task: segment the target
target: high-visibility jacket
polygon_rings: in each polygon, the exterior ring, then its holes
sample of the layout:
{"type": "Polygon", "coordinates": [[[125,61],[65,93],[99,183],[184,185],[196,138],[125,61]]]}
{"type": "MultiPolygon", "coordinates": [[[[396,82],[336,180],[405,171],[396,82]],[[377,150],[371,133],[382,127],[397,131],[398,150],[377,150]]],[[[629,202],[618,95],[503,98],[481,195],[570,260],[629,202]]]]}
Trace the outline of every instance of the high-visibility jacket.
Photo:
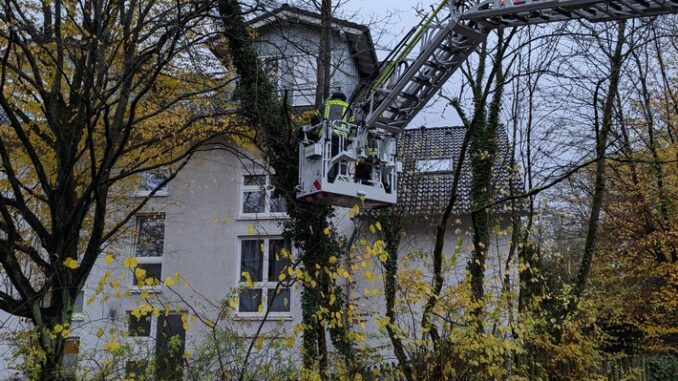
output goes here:
{"type": "Polygon", "coordinates": [[[335,128],[333,132],[339,136],[346,138],[348,137],[348,132],[345,130],[348,126],[348,110],[349,104],[343,100],[337,99],[332,99],[325,102],[325,105],[323,114],[323,118],[330,121],[341,121],[340,126],[344,129],[339,129],[335,128]]]}
{"type": "Polygon", "coordinates": [[[369,157],[374,157],[378,156],[378,148],[368,146],[368,147],[365,148],[365,155],[369,157]]]}
{"type": "Polygon", "coordinates": [[[376,158],[379,154],[378,145],[376,141],[372,139],[370,139],[365,147],[365,155],[368,157],[376,158]]]}

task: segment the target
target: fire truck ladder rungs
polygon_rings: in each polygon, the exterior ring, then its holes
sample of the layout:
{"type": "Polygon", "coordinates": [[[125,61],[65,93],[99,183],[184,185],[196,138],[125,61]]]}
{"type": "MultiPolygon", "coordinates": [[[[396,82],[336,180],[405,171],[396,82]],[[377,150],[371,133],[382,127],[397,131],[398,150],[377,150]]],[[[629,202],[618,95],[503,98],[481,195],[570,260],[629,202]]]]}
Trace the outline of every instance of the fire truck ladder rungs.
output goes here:
{"type": "Polygon", "coordinates": [[[424,22],[411,41],[406,44],[396,60],[386,67],[376,81],[370,95],[373,108],[366,118],[367,126],[381,128],[396,133],[406,128],[410,121],[420,112],[451,76],[487,37],[490,30],[499,28],[532,25],[543,23],[583,19],[594,21],[608,21],[673,13],[678,13],[678,0],[619,0],[615,1],[583,0],[487,0],[458,15],[452,0],[445,0],[435,10],[432,16],[424,22]],[[396,68],[416,46],[421,53],[401,72],[396,68]],[[451,14],[440,21],[439,15],[446,5],[451,14]],[[433,37],[422,38],[429,34],[433,37]]]}

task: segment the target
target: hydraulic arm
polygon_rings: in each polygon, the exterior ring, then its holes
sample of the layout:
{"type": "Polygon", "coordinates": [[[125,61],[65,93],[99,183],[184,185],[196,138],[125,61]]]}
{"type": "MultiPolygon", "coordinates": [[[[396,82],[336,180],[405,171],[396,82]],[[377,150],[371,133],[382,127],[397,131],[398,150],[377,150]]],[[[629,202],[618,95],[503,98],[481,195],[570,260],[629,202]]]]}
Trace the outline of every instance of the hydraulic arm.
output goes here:
{"type": "Polygon", "coordinates": [[[372,81],[362,87],[351,108],[346,110],[353,118],[349,123],[345,115],[334,120],[326,118],[319,124],[302,128],[303,137],[300,146],[299,199],[349,207],[362,203],[367,209],[396,203],[400,166],[396,157],[396,137],[426,105],[454,73],[487,37],[493,29],[581,19],[597,22],[674,13],[678,13],[678,0],[615,0],[611,1],[571,0],[487,0],[465,8],[466,1],[444,0],[413,29],[391,54],[372,81]]]}
{"type": "Polygon", "coordinates": [[[638,17],[651,16],[678,12],[678,0],[620,0],[614,1],[572,0],[491,0],[481,2],[468,9],[462,9],[458,1],[445,0],[438,6],[415,34],[401,47],[401,51],[385,68],[363,94],[359,102],[364,104],[364,119],[367,125],[395,132],[402,130],[417,115],[457,69],[486,37],[492,29],[532,25],[543,23],[583,19],[594,21],[607,21],[638,17]],[[412,52],[417,52],[416,57],[410,57],[412,52]]]}

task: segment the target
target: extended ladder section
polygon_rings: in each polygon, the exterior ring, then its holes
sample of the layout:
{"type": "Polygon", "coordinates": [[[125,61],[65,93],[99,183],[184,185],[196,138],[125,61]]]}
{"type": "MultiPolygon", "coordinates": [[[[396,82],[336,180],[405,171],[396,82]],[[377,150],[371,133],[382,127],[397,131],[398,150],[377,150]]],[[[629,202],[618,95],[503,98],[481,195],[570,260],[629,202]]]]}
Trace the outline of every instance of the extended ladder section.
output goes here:
{"type": "Polygon", "coordinates": [[[678,0],[621,0],[615,1],[583,0],[490,0],[482,2],[466,10],[457,9],[452,0],[444,0],[403,46],[393,61],[389,62],[374,82],[364,101],[363,109],[367,110],[364,119],[368,127],[379,128],[395,133],[403,130],[447,81],[451,76],[486,38],[490,30],[499,28],[532,25],[543,23],[583,19],[597,22],[658,15],[678,12],[678,0]],[[413,59],[409,56],[415,51],[419,52],[413,59]]]}
{"type": "Polygon", "coordinates": [[[461,18],[465,20],[470,20],[487,28],[498,28],[533,25],[543,23],[584,19],[594,22],[611,21],[632,18],[653,16],[678,12],[678,0],[618,0],[614,1],[570,0],[491,0],[479,3],[464,13],[461,18]]]}
{"type": "Polygon", "coordinates": [[[398,175],[402,168],[397,159],[397,136],[426,105],[455,72],[487,37],[490,31],[494,29],[580,19],[595,21],[608,21],[678,12],[678,0],[621,0],[617,1],[567,0],[488,0],[466,9],[460,9],[466,1],[444,0],[412,30],[385,61],[372,82],[363,86],[350,111],[356,123],[345,122],[346,115],[332,120],[328,117],[319,124],[302,127],[299,148],[299,180],[297,199],[347,207],[358,205],[369,209],[396,204],[398,189],[398,175]]]}

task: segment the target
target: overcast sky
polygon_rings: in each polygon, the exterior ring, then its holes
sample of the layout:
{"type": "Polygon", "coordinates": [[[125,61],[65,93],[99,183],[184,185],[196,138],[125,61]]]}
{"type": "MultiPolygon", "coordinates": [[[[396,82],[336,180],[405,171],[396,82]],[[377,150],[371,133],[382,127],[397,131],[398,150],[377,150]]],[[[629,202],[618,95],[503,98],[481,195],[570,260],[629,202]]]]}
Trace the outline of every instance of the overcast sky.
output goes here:
{"type": "MultiPolygon", "coordinates": [[[[437,5],[440,0],[348,0],[343,8],[341,17],[346,17],[357,23],[369,24],[372,36],[377,46],[379,59],[383,59],[388,53],[387,49],[393,47],[414,26],[418,24],[420,18],[415,9],[429,9],[433,5],[437,5]]],[[[427,108],[418,115],[410,124],[409,128],[415,128],[424,125],[431,127],[459,125],[461,122],[456,112],[450,107],[446,107],[447,102],[436,97],[427,108]]],[[[459,76],[457,73],[444,88],[454,94],[459,82],[459,76]]]]}

